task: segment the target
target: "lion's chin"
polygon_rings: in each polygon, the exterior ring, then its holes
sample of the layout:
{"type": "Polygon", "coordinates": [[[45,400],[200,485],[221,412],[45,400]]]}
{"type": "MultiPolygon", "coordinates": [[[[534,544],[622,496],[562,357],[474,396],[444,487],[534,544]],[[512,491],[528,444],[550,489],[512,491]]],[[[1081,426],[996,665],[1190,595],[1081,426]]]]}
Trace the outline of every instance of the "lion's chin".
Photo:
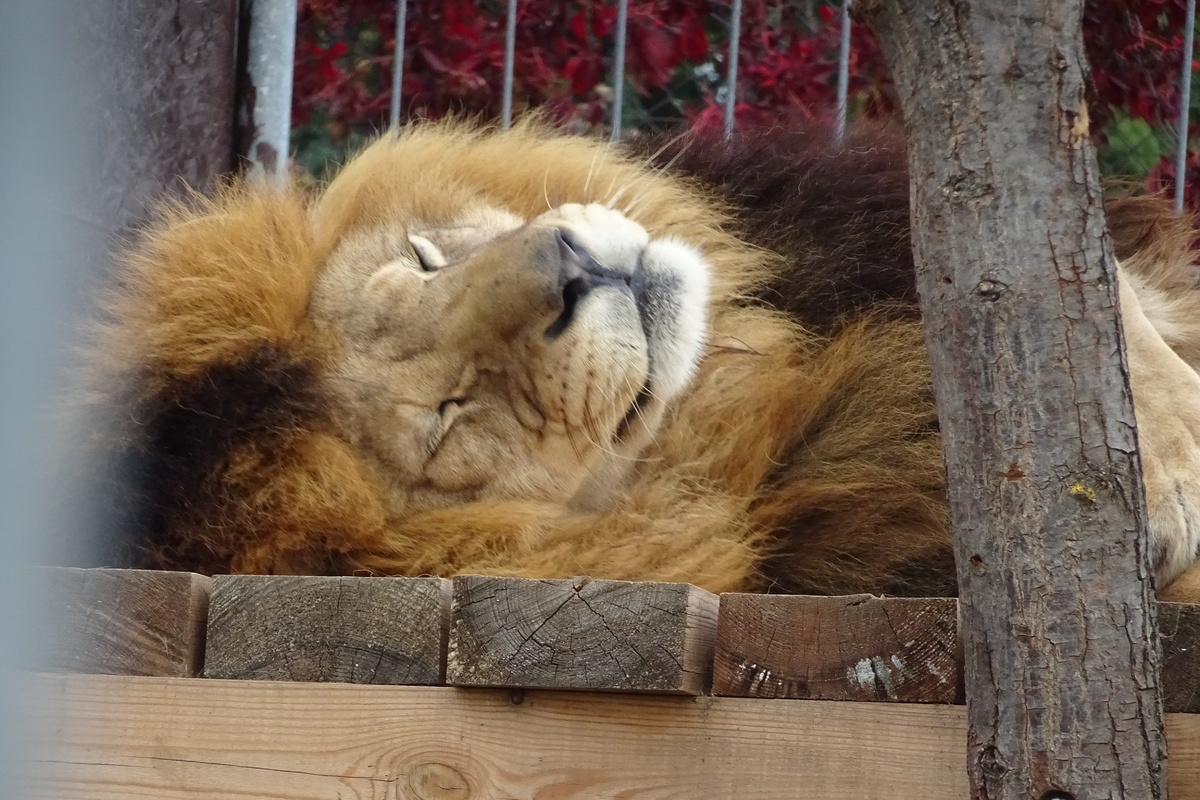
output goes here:
{"type": "Polygon", "coordinates": [[[668,403],[686,389],[701,358],[708,331],[708,314],[710,279],[710,266],[696,248],[673,239],[652,240],[643,252],[631,283],[648,349],[649,377],[630,410],[636,412],[651,400],[668,403]]]}

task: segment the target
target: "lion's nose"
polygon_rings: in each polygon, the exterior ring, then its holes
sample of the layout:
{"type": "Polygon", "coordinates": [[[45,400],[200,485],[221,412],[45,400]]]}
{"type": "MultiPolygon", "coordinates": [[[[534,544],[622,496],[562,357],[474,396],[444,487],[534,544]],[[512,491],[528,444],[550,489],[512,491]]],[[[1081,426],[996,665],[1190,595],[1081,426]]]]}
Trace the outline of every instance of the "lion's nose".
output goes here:
{"type": "Polygon", "coordinates": [[[554,230],[559,250],[560,262],[558,281],[559,290],[562,301],[562,312],[545,331],[546,337],[555,338],[571,325],[577,305],[592,289],[606,285],[621,287],[629,287],[629,277],[601,265],[569,228],[561,227],[554,230]]]}

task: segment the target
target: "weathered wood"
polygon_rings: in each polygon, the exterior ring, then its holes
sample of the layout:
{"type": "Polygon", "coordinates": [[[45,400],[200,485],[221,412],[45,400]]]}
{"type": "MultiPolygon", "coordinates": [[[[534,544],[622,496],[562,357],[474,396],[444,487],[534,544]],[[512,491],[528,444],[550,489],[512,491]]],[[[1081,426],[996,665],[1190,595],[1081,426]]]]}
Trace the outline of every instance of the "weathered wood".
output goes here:
{"type": "Polygon", "coordinates": [[[712,688],[715,695],[773,698],[950,703],[961,702],[961,676],[957,637],[957,602],[948,598],[882,598],[866,595],[823,597],[741,594],[723,594],[720,599],[712,688]]]}
{"type": "Polygon", "coordinates": [[[223,575],[214,578],[204,676],[214,678],[389,684],[442,684],[445,673],[444,657],[449,606],[449,581],[437,578],[384,578],[223,575]]]}
{"type": "Polygon", "coordinates": [[[1081,24],[1082,0],[865,0],[854,5],[869,16],[896,80],[908,135],[914,249],[946,463],[959,578],[966,696],[970,713],[969,759],[973,797],[1000,800],[1058,797],[1162,797],[1165,759],[1145,510],[1111,246],[1106,237],[1099,173],[1089,139],[1081,24]]]}
{"type": "Polygon", "coordinates": [[[192,573],[102,569],[44,568],[35,570],[28,580],[34,601],[30,603],[42,635],[30,650],[35,669],[79,673],[178,677],[197,675],[203,659],[203,642],[210,578],[192,573]]]}
{"type": "Polygon", "coordinates": [[[234,167],[234,93],[236,58],[237,0],[102,0],[79,7],[80,22],[104,70],[104,80],[95,82],[94,134],[107,145],[102,157],[99,207],[104,227],[116,233],[145,220],[147,205],[166,190],[178,190],[184,185],[205,190],[215,189],[217,178],[234,167]]]}
{"type": "MultiPolygon", "coordinates": [[[[28,744],[13,786],[13,797],[91,800],[199,800],[203,798],[375,798],[510,800],[514,798],[688,800],[697,798],[863,800],[962,800],[968,790],[965,768],[966,711],[960,706],[648,696],[530,691],[515,705],[509,691],[464,691],[441,687],[395,687],[86,676],[30,676],[24,694],[33,699],[37,714],[22,727],[28,744]]],[[[1171,751],[1171,800],[1200,800],[1200,715],[1167,715],[1171,751]]]]}
{"type": "Polygon", "coordinates": [[[1200,605],[1160,602],[1158,606],[1158,621],[1162,652],[1162,671],[1161,676],[1163,710],[1171,712],[1200,713],[1200,605]]]}
{"type": "Polygon", "coordinates": [[[465,576],[454,578],[447,680],[452,685],[660,692],[698,694],[707,688],[713,648],[718,602],[716,595],[687,584],[638,583],[580,578],[569,580],[531,580],[465,576]]]}
{"type": "MultiPolygon", "coordinates": [[[[82,42],[76,57],[91,70],[90,80],[81,82],[73,122],[86,133],[80,137],[89,157],[75,180],[79,208],[63,208],[56,197],[53,229],[69,243],[62,222],[77,217],[95,237],[55,271],[64,280],[68,269],[81,269],[92,284],[84,294],[96,298],[96,284],[106,282],[113,272],[114,252],[150,217],[153,205],[165,196],[184,196],[184,186],[210,192],[234,166],[234,95],[237,0],[90,0],[74,4],[71,30],[82,42]]],[[[84,444],[82,453],[72,453],[79,474],[72,472],[75,516],[69,529],[79,540],[64,557],[79,565],[129,563],[131,531],[145,522],[129,519],[127,469],[137,470],[137,464],[96,463],[84,444]]],[[[74,436],[87,443],[95,436],[91,428],[112,424],[98,407],[95,419],[81,420],[74,436]]],[[[53,320],[65,315],[43,306],[39,312],[53,320]]],[[[88,308],[79,318],[91,316],[95,309],[88,308]]],[[[56,264],[47,258],[29,263],[56,264]]],[[[46,161],[34,152],[33,162],[46,161]]]]}

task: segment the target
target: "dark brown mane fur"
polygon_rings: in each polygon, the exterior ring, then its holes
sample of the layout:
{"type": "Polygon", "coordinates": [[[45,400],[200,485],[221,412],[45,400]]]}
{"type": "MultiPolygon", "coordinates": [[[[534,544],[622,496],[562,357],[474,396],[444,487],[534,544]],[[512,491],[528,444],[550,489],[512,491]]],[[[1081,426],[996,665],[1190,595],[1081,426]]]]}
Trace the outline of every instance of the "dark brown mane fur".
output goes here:
{"type": "Polygon", "coordinates": [[[851,129],[842,145],[835,144],[832,133],[824,127],[744,131],[728,142],[714,135],[632,143],[662,166],[700,181],[733,207],[741,236],[753,244],[786,255],[789,267],[778,272],[763,293],[763,299],[795,316],[812,330],[829,334],[839,322],[867,307],[879,311],[884,304],[905,315],[915,314],[916,299],[908,224],[908,179],[903,140],[893,128],[870,125],[851,129]]]}

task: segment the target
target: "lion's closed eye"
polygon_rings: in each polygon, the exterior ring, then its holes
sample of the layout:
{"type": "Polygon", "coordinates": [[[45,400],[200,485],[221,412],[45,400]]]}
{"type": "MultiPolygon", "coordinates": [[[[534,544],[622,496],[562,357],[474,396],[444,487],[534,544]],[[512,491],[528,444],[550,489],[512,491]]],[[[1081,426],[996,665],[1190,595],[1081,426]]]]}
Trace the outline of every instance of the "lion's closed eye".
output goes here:
{"type": "Polygon", "coordinates": [[[459,417],[462,404],[462,398],[452,398],[441,402],[436,409],[436,415],[427,431],[425,439],[425,448],[427,456],[431,458],[435,456],[459,417]]]}
{"type": "Polygon", "coordinates": [[[432,242],[426,238],[418,235],[409,235],[408,240],[419,265],[424,272],[434,272],[446,266],[448,262],[441,250],[432,242]]]}
{"type": "Polygon", "coordinates": [[[444,419],[451,415],[456,417],[463,404],[467,403],[467,398],[463,397],[452,397],[443,401],[439,404],[438,411],[439,415],[444,419]]]}

